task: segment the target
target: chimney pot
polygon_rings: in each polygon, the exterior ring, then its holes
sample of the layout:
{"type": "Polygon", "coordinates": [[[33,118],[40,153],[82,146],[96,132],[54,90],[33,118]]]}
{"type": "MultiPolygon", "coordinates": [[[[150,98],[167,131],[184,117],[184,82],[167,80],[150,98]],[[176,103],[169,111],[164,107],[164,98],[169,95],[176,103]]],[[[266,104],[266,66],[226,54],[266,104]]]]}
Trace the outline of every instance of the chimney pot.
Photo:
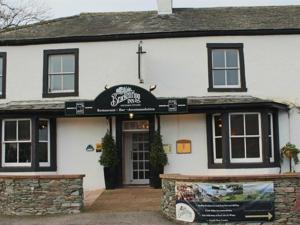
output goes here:
{"type": "Polygon", "coordinates": [[[173,2],[173,0],[157,0],[158,12],[159,15],[165,15],[172,14],[173,2]]]}

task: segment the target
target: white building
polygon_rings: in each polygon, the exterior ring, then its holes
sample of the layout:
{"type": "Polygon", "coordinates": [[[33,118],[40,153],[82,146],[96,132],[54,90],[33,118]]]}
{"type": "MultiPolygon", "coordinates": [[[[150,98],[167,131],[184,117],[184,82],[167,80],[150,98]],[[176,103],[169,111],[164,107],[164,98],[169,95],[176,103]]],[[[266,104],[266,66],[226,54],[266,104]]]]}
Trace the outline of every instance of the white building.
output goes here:
{"type": "MultiPolygon", "coordinates": [[[[40,23],[0,32],[1,91],[0,112],[2,121],[0,174],[86,174],[84,185],[87,190],[104,187],[103,169],[98,162],[101,153],[94,150],[107,130],[111,131],[117,142],[120,159],[118,180],[120,184],[147,184],[149,180],[149,143],[154,130],[160,129],[164,144],[169,147],[168,162],[164,173],[178,173],[191,175],[269,174],[289,171],[289,162],[280,163],[280,148],[288,142],[300,145],[300,116],[299,111],[300,97],[300,6],[219,8],[199,9],[172,9],[171,0],[161,2],[160,11],[109,13],[89,13],[40,23]],[[182,141],[191,144],[191,153],[177,154],[177,143],[182,141]],[[157,89],[148,91],[155,84],[157,89]]],[[[296,171],[300,171],[300,166],[295,166],[296,171]]]]}

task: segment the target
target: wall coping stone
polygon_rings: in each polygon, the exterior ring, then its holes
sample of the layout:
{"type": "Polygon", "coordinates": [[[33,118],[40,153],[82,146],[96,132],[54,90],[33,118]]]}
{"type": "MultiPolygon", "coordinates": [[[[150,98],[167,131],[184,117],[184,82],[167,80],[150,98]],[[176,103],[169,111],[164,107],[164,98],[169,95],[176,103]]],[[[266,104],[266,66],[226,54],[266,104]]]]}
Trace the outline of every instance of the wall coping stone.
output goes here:
{"type": "Polygon", "coordinates": [[[222,176],[199,176],[191,175],[171,174],[162,174],[161,173],[160,178],[167,180],[182,181],[217,181],[222,182],[243,181],[251,180],[260,181],[272,180],[289,179],[293,178],[297,179],[300,179],[300,173],[284,173],[282,174],[273,174],[253,175],[236,175],[228,176],[230,175],[222,176]]]}
{"type": "Polygon", "coordinates": [[[0,179],[10,179],[14,180],[21,179],[49,179],[53,180],[58,179],[81,179],[85,177],[85,175],[81,174],[73,174],[71,175],[0,175],[0,179]]]}

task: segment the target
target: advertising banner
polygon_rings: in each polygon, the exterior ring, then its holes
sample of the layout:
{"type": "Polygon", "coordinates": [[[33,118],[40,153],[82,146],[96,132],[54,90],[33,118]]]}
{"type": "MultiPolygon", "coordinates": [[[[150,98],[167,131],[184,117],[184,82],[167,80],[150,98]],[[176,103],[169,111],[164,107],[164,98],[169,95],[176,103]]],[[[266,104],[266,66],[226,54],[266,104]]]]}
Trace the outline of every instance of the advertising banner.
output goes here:
{"type": "Polygon", "coordinates": [[[176,185],[176,216],[177,220],[188,222],[228,222],[247,221],[251,222],[266,221],[273,221],[274,217],[274,187],[273,182],[232,183],[199,183],[177,182],[176,185]]]}

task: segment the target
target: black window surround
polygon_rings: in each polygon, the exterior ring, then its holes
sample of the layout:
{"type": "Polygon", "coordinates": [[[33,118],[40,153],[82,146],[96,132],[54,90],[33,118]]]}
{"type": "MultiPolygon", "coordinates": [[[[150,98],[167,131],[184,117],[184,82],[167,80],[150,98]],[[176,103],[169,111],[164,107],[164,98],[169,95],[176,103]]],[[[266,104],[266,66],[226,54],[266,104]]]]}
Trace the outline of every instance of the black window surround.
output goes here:
{"type": "Polygon", "coordinates": [[[243,44],[241,43],[209,43],[207,44],[208,58],[208,77],[209,85],[208,92],[247,92],[245,74],[244,53],[243,48],[243,44]],[[238,50],[239,54],[240,74],[240,87],[238,88],[229,88],[231,87],[225,88],[218,88],[214,87],[213,83],[212,64],[212,51],[216,49],[234,49],[238,50]]]}
{"type": "Polygon", "coordinates": [[[53,50],[44,50],[43,79],[43,98],[62,97],[75,96],[79,96],[79,49],[57,49],[53,50]],[[63,55],[65,54],[72,54],[75,56],[75,60],[74,87],[74,91],[72,92],[64,92],[50,93],[49,90],[49,82],[48,78],[49,74],[48,75],[49,69],[49,56],[54,55],[63,55]]]}
{"type": "Polygon", "coordinates": [[[263,168],[280,167],[279,139],[278,118],[278,112],[275,110],[257,109],[259,110],[251,109],[250,110],[246,110],[228,111],[218,112],[221,116],[223,125],[222,128],[222,157],[221,163],[215,162],[214,161],[213,131],[212,122],[213,113],[211,114],[207,114],[207,139],[208,161],[208,168],[216,169],[221,168],[219,169],[250,168],[263,168]],[[229,132],[229,114],[236,112],[245,113],[252,112],[256,112],[260,113],[261,117],[261,129],[262,151],[262,162],[246,163],[234,163],[230,162],[229,132]],[[274,156],[274,161],[272,162],[270,153],[269,152],[269,124],[268,117],[271,112],[273,116],[273,120],[274,156]]]}
{"type": "Polygon", "coordinates": [[[49,172],[57,170],[56,147],[56,118],[51,118],[34,116],[30,115],[27,116],[25,115],[20,116],[11,118],[12,117],[2,117],[0,120],[1,125],[0,134],[0,138],[1,142],[0,147],[0,172],[36,172],[49,171],[49,172]],[[2,134],[3,119],[31,119],[31,128],[32,126],[31,133],[31,166],[21,167],[23,166],[11,167],[13,166],[8,166],[2,167],[2,153],[3,149],[2,138],[3,132],[2,134]],[[39,136],[39,120],[43,120],[45,119],[49,120],[50,126],[50,166],[41,166],[39,160],[38,152],[39,136]]]}
{"type": "Polygon", "coordinates": [[[3,61],[2,72],[2,94],[0,94],[0,99],[5,99],[6,97],[6,78],[7,62],[7,53],[5,52],[0,52],[0,59],[1,57],[3,61]]]}

